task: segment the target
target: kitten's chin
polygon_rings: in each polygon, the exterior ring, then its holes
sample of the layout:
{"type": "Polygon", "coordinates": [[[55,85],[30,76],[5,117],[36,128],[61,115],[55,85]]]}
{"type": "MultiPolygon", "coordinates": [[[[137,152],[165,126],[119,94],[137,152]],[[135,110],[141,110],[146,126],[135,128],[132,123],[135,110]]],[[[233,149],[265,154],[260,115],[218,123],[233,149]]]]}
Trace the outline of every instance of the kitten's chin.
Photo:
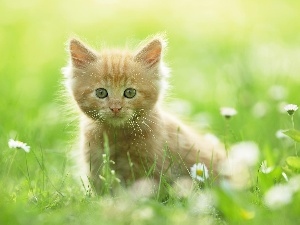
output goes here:
{"type": "Polygon", "coordinates": [[[110,120],[112,121],[107,121],[109,124],[115,127],[119,127],[123,126],[126,122],[127,120],[122,119],[118,118],[119,119],[110,120]]]}
{"type": "Polygon", "coordinates": [[[112,126],[117,127],[124,126],[128,120],[129,118],[122,116],[123,117],[119,116],[114,116],[106,119],[106,123],[107,123],[112,126]]]}

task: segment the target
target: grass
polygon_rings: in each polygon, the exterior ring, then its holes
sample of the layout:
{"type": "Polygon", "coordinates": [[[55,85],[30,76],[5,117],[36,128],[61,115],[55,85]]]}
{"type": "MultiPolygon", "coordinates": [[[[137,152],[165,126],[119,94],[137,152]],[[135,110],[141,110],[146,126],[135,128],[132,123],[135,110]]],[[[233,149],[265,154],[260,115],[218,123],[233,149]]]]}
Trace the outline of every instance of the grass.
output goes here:
{"type": "MultiPolygon", "coordinates": [[[[288,204],[273,210],[264,205],[263,200],[267,192],[277,184],[287,184],[282,175],[284,171],[290,180],[300,171],[287,169],[286,158],[295,155],[295,143],[287,138],[280,139],[275,136],[276,130],[292,128],[291,117],[281,110],[286,103],[299,104],[300,69],[299,54],[300,2],[291,0],[239,1],[235,0],[223,1],[163,1],[111,1],[105,0],[80,2],[70,1],[23,1],[17,4],[12,1],[2,0],[0,11],[0,47],[1,51],[0,82],[0,224],[184,224],[299,224],[300,192],[295,192],[288,204]],[[94,46],[101,47],[102,43],[111,46],[133,46],[149,35],[166,30],[169,40],[169,46],[165,59],[172,69],[171,85],[172,89],[168,100],[171,110],[178,113],[193,125],[213,133],[221,139],[225,137],[229,147],[238,142],[253,141],[259,146],[260,158],[251,171],[252,188],[244,190],[227,189],[217,185],[197,189],[196,193],[183,198],[170,190],[170,198],[165,203],[154,199],[134,200],[126,195],[116,198],[105,196],[91,196],[83,192],[81,186],[73,177],[69,155],[76,125],[65,121],[58,99],[61,79],[60,68],[66,64],[65,44],[70,35],[76,34],[94,46]],[[14,138],[28,143],[31,147],[30,153],[8,148],[8,138],[14,138]],[[231,106],[238,110],[238,114],[230,120],[228,130],[225,119],[219,113],[220,106],[231,106]],[[275,168],[269,175],[257,172],[263,159],[275,168]],[[201,204],[211,193],[217,200],[209,210],[201,204]]],[[[300,129],[299,109],[293,116],[295,129],[300,129]]]]}

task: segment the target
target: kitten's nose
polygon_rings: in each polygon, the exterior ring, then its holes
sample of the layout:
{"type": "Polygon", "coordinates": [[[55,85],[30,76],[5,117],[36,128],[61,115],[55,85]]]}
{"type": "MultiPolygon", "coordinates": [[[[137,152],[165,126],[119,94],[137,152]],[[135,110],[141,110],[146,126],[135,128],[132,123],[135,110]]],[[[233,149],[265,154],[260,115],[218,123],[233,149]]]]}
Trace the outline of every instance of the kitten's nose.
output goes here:
{"type": "Polygon", "coordinates": [[[123,108],[121,107],[110,107],[110,109],[113,113],[117,114],[119,112],[121,112],[119,111],[123,108]]]}

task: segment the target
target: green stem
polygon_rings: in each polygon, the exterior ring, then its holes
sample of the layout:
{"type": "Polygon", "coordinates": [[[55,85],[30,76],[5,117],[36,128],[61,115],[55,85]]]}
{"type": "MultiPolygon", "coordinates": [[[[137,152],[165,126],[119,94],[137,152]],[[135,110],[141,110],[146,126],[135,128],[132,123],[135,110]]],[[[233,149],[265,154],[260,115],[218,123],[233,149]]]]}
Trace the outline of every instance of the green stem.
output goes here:
{"type": "Polygon", "coordinates": [[[32,191],[33,190],[31,185],[31,181],[29,172],[27,159],[27,155],[26,154],[28,153],[25,152],[25,156],[26,168],[27,172],[28,180],[30,191],[32,191]]]}
{"type": "MultiPolygon", "coordinates": [[[[292,129],[295,129],[294,120],[294,119],[293,115],[291,115],[292,129]]],[[[294,142],[294,146],[296,157],[298,155],[297,150],[297,145],[295,140],[294,142]]]]}
{"type": "Polygon", "coordinates": [[[14,160],[17,153],[17,149],[16,149],[13,156],[8,169],[7,173],[7,177],[8,177],[12,166],[14,160]]]}
{"type": "Polygon", "coordinates": [[[227,158],[228,156],[228,136],[229,128],[230,128],[228,119],[224,119],[226,120],[225,129],[224,142],[226,154],[227,158]]]}
{"type": "Polygon", "coordinates": [[[127,155],[130,169],[133,181],[134,183],[135,181],[135,177],[133,169],[133,164],[131,159],[130,154],[131,153],[127,152],[127,155]]]}

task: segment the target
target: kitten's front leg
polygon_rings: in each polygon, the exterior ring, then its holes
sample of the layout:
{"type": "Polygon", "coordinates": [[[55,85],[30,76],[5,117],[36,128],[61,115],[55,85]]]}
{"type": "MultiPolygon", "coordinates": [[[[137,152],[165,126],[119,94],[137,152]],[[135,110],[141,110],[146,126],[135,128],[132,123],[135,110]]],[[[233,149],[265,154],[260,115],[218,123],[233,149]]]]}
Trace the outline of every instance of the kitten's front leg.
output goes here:
{"type": "Polygon", "coordinates": [[[103,163],[104,146],[103,142],[103,135],[96,131],[98,130],[92,129],[93,130],[85,129],[87,130],[83,130],[81,137],[81,150],[83,153],[84,160],[85,166],[85,174],[90,184],[93,188],[97,192],[99,193],[101,189],[101,180],[99,176],[101,174],[101,170],[103,163]]]}

